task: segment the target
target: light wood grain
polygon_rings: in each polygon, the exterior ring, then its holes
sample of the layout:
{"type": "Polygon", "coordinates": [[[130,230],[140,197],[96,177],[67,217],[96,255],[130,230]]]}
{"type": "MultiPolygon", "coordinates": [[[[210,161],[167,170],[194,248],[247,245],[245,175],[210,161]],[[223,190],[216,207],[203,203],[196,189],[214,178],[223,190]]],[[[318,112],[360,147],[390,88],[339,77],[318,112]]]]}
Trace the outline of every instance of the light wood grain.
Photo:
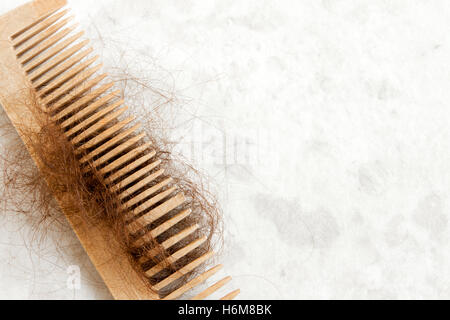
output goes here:
{"type": "MultiPolygon", "coordinates": [[[[12,123],[16,128],[38,167],[43,166],[36,156],[28,137],[22,135],[22,127],[39,130],[39,126],[32,113],[25,104],[35,98],[24,96],[24,89],[32,84],[22,70],[16,56],[11,39],[14,33],[19,34],[16,30],[31,30],[28,25],[36,25],[35,22],[57,10],[67,3],[63,0],[50,0],[48,1],[34,1],[18,8],[7,14],[0,17],[0,45],[0,101],[12,123]],[[24,101],[23,105],[18,104],[18,101],[24,101]]],[[[70,214],[67,218],[94,265],[105,282],[115,299],[158,299],[157,295],[148,289],[148,287],[136,273],[129,262],[128,258],[110,237],[104,236],[110,233],[109,228],[105,225],[100,224],[94,227],[79,219],[76,215],[70,214]]],[[[64,203],[68,201],[64,195],[58,195],[57,200],[63,208],[64,203]]],[[[15,39],[21,39],[17,35],[15,39]]]]}
{"type": "MultiPolygon", "coordinates": [[[[170,230],[171,236],[139,258],[137,262],[143,262],[157,255],[160,250],[170,249],[188,237],[195,235],[189,244],[178,248],[164,261],[146,270],[146,275],[151,278],[166,269],[169,263],[173,263],[187,256],[205,243],[207,238],[196,235],[199,225],[194,223],[180,231],[175,226],[191,214],[193,210],[186,208],[186,197],[165,173],[161,160],[155,159],[156,153],[144,132],[137,132],[141,124],[133,124],[135,117],[131,116],[121,119],[128,107],[118,91],[107,92],[115,86],[113,82],[102,83],[107,76],[103,73],[99,74],[102,64],[93,65],[100,56],[90,57],[93,48],[85,48],[89,40],[82,40],[83,30],[74,34],[77,24],[69,25],[73,17],[66,17],[68,10],[59,10],[66,4],[65,0],[36,0],[20,7],[0,17],[0,101],[39,168],[43,166],[33,149],[34,141],[23,134],[23,128],[37,132],[41,129],[33,111],[28,108],[33,107],[32,101],[39,101],[39,108],[49,114],[52,120],[58,123],[68,139],[74,146],[84,173],[88,174],[94,167],[103,176],[110,192],[117,194],[122,203],[118,209],[122,210],[136,247],[152,245],[157,237],[170,230]],[[167,217],[156,226],[151,224],[163,217],[167,217]]],[[[206,262],[214,253],[209,252],[188,262],[184,267],[171,273],[149,289],[149,283],[137,274],[130,263],[130,256],[123,251],[119,243],[111,236],[112,232],[106,224],[100,222],[95,225],[88,224],[78,213],[65,212],[68,220],[86,251],[114,297],[118,299],[160,299],[158,292],[206,262]]],[[[219,265],[198,276],[167,295],[164,299],[174,299],[208,279],[220,269],[219,265]]],[[[54,193],[61,208],[67,208],[71,200],[70,193],[54,193]]],[[[226,282],[222,280],[199,295],[205,297],[226,282]]],[[[234,298],[238,291],[234,291],[223,298],[234,298]]]]}

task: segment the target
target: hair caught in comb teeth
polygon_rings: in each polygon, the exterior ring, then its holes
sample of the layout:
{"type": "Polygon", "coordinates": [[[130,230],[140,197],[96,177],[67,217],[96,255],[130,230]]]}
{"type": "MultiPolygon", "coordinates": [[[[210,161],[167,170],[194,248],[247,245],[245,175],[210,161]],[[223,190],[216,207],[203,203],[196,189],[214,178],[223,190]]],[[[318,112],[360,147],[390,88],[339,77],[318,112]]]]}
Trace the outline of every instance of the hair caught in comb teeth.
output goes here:
{"type": "MultiPolygon", "coordinates": [[[[174,165],[170,155],[152,134],[147,134],[134,117],[126,114],[129,108],[123,104],[127,101],[101,71],[101,64],[94,64],[99,56],[91,56],[93,50],[81,39],[83,32],[76,32],[74,25],[70,25],[71,17],[66,18],[67,10],[61,10],[66,1],[35,1],[19,8],[0,19],[2,27],[8,19],[20,16],[23,25],[9,26],[2,31],[1,37],[9,41],[0,47],[0,57],[9,68],[0,67],[1,76],[9,75],[12,80],[1,92],[1,102],[39,169],[49,188],[114,297],[121,299],[175,299],[215,274],[222,266],[216,266],[203,273],[201,268],[212,256],[213,235],[220,233],[220,212],[214,198],[205,190],[187,178],[186,174],[174,165]]],[[[231,279],[226,277],[193,298],[204,299],[231,279]]],[[[43,213],[53,205],[49,197],[39,197],[43,213]]],[[[42,184],[39,180],[33,180],[35,184],[29,183],[30,189],[42,184]]],[[[223,298],[234,298],[239,291],[235,291],[223,298]]]]}

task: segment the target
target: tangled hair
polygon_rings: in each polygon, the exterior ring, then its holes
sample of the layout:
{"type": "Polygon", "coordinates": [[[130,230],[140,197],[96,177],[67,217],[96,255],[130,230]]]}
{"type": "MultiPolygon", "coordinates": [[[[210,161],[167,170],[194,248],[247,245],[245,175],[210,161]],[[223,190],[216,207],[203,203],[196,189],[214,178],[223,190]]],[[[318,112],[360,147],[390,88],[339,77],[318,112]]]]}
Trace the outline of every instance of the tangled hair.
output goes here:
{"type": "MultiPolygon", "coordinates": [[[[134,245],[137,234],[131,234],[127,228],[130,217],[126,217],[121,201],[117,193],[111,191],[103,176],[91,163],[87,163],[88,169],[79,162],[85,154],[79,152],[67,138],[59,124],[53,121],[47,112],[43,111],[38,101],[33,98],[31,102],[18,101],[17,105],[24,105],[32,113],[38,124],[38,129],[24,126],[16,128],[28,149],[33,151],[33,159],[38,163],[39,171],[30,158],[27,150],[16,144],[8,147],[2,156],[2,164],[4,187],[1,199],[8,210],[28,216],[38,216],[36,226],[65,225],[62,212],[71,218],[71,222],[75,221],[95,227],[100,225],[107,226],[109,232],[105,233],[106,241],[118,246],[141,278],[151,291],[153,285],[217,245],[221,240],[221,230],[220,209],[214,196],[208,192],[205,181],[192,166],[176,159],[168,148],[168,142],[154,134],[151,124],[147,126],[147,142],[152,142],[152,149],[156,151],[156,157],[162,161],[161,165],[165,170],[165,174],[151,183],[156,184],[170,176],[178,189],[184,193],[186,200],[180,209],[190,208],[192,213],[172,228],[140,247],[134,245]],[[192,234],[168,249],[164,248],[159,244],[194,223],[200,227],[192,234]],[[206,241],[199,247],[177,261],[171,261],[168,257],[198,237],[206,237],[206,241]],[[165,265],[165,269],[149,279],[144,272],[157,264],[165,265]],[[143,264],[142,257],[149,257],[143,264]],[[55,198],[65,200],[56,202],[55,198]]],[[[162,297],[184,284],[202,270],[198,270],[194,273],[190,273],[159,293],[162,297]]],[[[142,225],[140,229],[149,230],[163,223],[176,214],[170,213],[147,226],[142,225]]],[[[26,95],[34,98],[34,90],[27,89],[30,93],[26,95]]],[[[151,116],[143,122],[151,122],[151,116]]]]}

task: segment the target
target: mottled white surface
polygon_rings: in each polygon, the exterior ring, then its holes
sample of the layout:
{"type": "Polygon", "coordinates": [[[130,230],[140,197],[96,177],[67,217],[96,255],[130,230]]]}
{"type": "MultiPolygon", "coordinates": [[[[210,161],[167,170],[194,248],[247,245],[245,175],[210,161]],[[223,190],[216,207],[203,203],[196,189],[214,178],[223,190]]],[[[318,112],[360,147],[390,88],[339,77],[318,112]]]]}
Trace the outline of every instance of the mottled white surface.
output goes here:
{"type": "MultiPolygon", "coordinates": [[[[106,70],[116,64],[139,76],[147,75],[153,84],[172,93],[177,100],[166,116],[175,128],[172,137],[180,142],[178,150],[210,175],[219,193],[225,216],[225,243],[220,261],[225,265],[223,273],[235,277],[229,288],[241,287],[241,299],[285,299],[450,298],[449,218],[450,158],[449,102],[450,98],[450,1],[330,1],[232,1],[78,0],[69,2],[73,12],[106,62],[106,70]]],[[[71,233],[50,235],[39,245],[30,245],[31,232],[19,217],[2,217],[0,237],[0,298],[109,298],[108,293],[71,233]],[[81,290],[67,290],[67,267],[79,264],[82,277],[81,290]]],[[[1,13],[24,1],[3,0],[0,4],[1,13]]]]}

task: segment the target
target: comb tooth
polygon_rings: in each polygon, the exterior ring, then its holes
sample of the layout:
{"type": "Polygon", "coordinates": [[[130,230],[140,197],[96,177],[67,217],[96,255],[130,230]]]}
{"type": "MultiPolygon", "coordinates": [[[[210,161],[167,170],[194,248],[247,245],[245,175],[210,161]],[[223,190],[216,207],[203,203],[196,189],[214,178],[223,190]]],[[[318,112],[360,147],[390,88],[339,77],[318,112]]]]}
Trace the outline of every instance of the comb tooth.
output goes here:
{"type": "Polygon", "coordinates": [[[209,252],[196,259],[179,270],[173,273],[169,276],[155,285],[153,288],[157,291],[158,291],[167,286],[176,280],[192,271],[193,270],[210,258],[214,254],[213,252],[209,252]]]}
{"type": "Polygon", "coordinates": [[[112,158],[118,155],[122,152],[128,148],[132,146],[145,137],[145,133],[142,133],[129,139],[104,155],[92,163],[92,166],[97,167],[102,164],[106,162],[112,158]]]}
{"type": "Polygon", "coordinates": [[[37,20],[31,25],[21,31],[17,32],[16,34],[12,36],[13,42],[13,47],[17,47],[37,34],[55,22],[70,10],[66,9],[54,15],[49,18],[48,17],[53,14],[56,10],[49,14],[37,20]]]}
{"type": "Polygon", "coordinates": [[[57,42],[63,38],[75,29],[78,25],[76,24],[72,26],[64,29],[46,40],[36,47],[20,57],[19,62],[23,65],[25,64],[49,48],[57,42]]]}
{"type": "Polygon", "coordinates": [[[105,108],[101,109],[78,124],[77,125],[66,132],[67,136],[70,136],[76,133],[82,129],[89,126],[90,125],[118,107],[123,104],[123,100],[121,100],[106,106],[105,108]]]}
{"type": "Polygon", "coordinates": [[[127,217],[133,215],[135,216],[151,207],[152,206],[157,203],[169,196],[176,191],[177,188],[174,186],[156,195],[148,200],[128,214],[127,217]]]}
{"type": "MultiPolygon", "coordinates": [[[[64,96],[60,95],[52,105],[47,110],[51,112],[57,111],[58,112],[62,112],[65,108],[62,110],[57,110],[64,106],[66,107],[69,103],[77,103],[73,100],[79,100],[83,99],[83,94],[90,90],[98,84],[104,79],[106,78],[106,74],[102,74],[84,83],[80,83],[80,85],[74,90],[68,94],[64,96]]],[[[90,94],[87,95],[90,96],[90,94]]]]}
{"type": "MultiPolygon", "coordinates": [[[[42,64],[37,67],[30,72],[31,82],[35,81],[67,59],[80,50],[90,42],[86,39],[77,44],[70,48],[64,51],[53,59],[42,64]]],[[[92,51],[92,48],[89,49],[92,51]]]]}
{"type": "MultiPolygon", "coordinates": [[[[65,108],[51,118],[55,121],[59,120],[64,117],[74,112],[86,104],[90,103],[90,102],[98,97],[111,88],[114,84],[115,83],[109,83],[104,85],[84,96],[69,106],[65,108]]],[[[76,117],[77,112],[76,114],[71,116],[72,119],[72,117],[76,117]]]]}
{"type": "MultiPolygon", "coordinates": [[[[149,148],[151,144],[150,143],[146,143],[130,151],[110,164],[104,167],[100,170],[103,174],[106,174],[122,165],[131,160],[141,153],[148,149],[149,148]]],[[[156,153],[155,151],[150,152],[153,157],[156,153]]]]}
{"type": "Polygon", "coordinates": [[[148,197],[153,194],[157,192],[161,189],[166,186],[174,180],[170,177],[152,187],[147,189],[131,199],[124,203],[124,208],[128,208],[134,205],[148,197]]]}
{"type": "Polygon", "coordinates": [[[166,201],[157,207],[146,213],[128,225],[129,230],[133,233],[139,231],[142,226],[147,225],[153,222],[158,219],[185,202],[185,197],[183,193],[180,193],[166,201]]]}
{"type": "Polygon", "coordinates": [[[86,60],[76,66],[68,71],[62,76],[55,81],[50,85],[47,85],[39,90],[38,91],[39,95],[42,96],[53,90],[57,87],[59,87],[64,83],[75,76],[77,74],[85,69],[99,58],[99,56],[97,55],[86,60]]]}
{"type": "MultiPolygon", "coordinates": [[[[83,83],[86,79],[82,81],[81,80],[79,84],[75,84],[75,86],[78,86],[74,91],[67,94],[61,98],[61,96],[56,99],[56,102],[52,101],[53,103],[50,109],[53,110],[59,109],[60,107],[64,106],[75,99],[81,99],[83,94],[90,90],[102,81],[102,80],[106,78],[107,74],[101,74],[92,79],[87,82],[83,83]]],[[[89,73],[95,73],[95,70],[92,70],[92,72],[88,72],[85,77],[90,78],[89,73]]],[[[84,76],[83,76],[79,78],[84,78],[84,76]]],[[[68,90],[73,90],[73,88],[72,88],[68,90]]]]}
{"type": "MultiPolygon", "coordinates": [[[[132,127],[125,130],[120,133],[116,136],[111,139],[86,155],[80,160],[80,163],[83,164],[90,160],[99,154],[116,144],[120,141],[136,131],[140,126],[140,122],[132,127]]],[[[106,179],[106,183],[110,183],[108,179],[110,178],[106,179]]]]}
{"type": "Polygon", "coordinates": [[[161,163],[161,160],[157,160],[141,169],[129,176],[125,179],[121,181],[117,184],[112,187],[111,186],[111,190],[115,192],[118,191],[129,184],[137,180],[152,170],[156,167],[161,163]]]}
{"type": "Polygon", "coordinates": [[[209,287],[205,290],[193,297],[191,300],[202,300],[209,296],[215,292],[222,287],[232,279],[230,276],[228,276],[218,281],[211,286],[209,287]]]}
{"type": "MultiPolygon", "coordinates": [[[[222,267],[221,263],[193,279],[188,282],[184,285],[163,298],[163,300],[170,300],[175,299],[179,297],[188,291],[200,284],[204,282],[209,278],[215,274],[222,268],[222,267]]],[[[226,283],[227,282],[225,282],[222,286],[226,283]]]]}
{"type": "Polygon", "coordinates": [[[118,183],[114,181],[124,176],[142,164],[146,162],[151,159],[154,155],[150,154],[145,154],[132,162],[125,167],[119,170],[110,176],[105,180],[107,184],[111,184],[116,183],[118,183]]]}
{"type": "Polygon", "coordinates": [[[228,294],[219,300],[232,300],[240,293],[240,289],[238,289],[228,294]]]}
{"type": "MultiPolygon", "coordinates": [[[[205,242],[207,238],[206,236],[200,238],[195,240],[189,244],[174,253],[167,258],[167,262],[171,264],[174,263],[183,257],[197,248],[205,242]]],[[[155,275],[166,268],[168,266],[167,265],[166,261],[165,261],[158,264],[145,272],[148,277],[151,277],[155,275]]]]}
{"type": "MultiPolygon", "coordinates": [[[[77,74],[85,69],[99,58],[98,54],[95,56],[90,58],[78,64],[74,67],[70,69],[70,68],[62,75],[51,83],[52,84],[48,84],[37,90],[37,91],[41,97],[42,96],[53,90],[57,87],[59,87],[68,80],[72,78],[77,74]]],[[[76,55],[75,58],[77,57],[76,55]]]]}
{"type": "Polygon", "coordinates": [[[80,31],[80,32],[66,39],[36,58],[36,59],[30,62],[24,68],[26,72],[29,72],[42,64],[47,61],[52,57],[57,54],[63,50],[78,39],[84,34],[84,31],[80,31]]]}
{"type": "Polygon", "coordinates": [[[186,209],[174,216],[174,217],[163,223],[149,232],[143,235],[134,242],[134,244],[136,247],[144,245],[146,242],[150,242],[151,241],[169,229],[176,225],[176,224],[184,219],[192,213],[192,209],[186,209]]]}
{"type": "MultiPolygon", "coordinates": [[[[165,170],[161,169],[156,172],[148,176],[141,180],[137,183],[131,186],[125,190],[120,193],[119,196],[122,200],[137,191],[163,174],[165,170]]],[[[116,188],[119,189],[121,188],[116,188]]]]}
{"type": "MultiPolygon", "coordinates": [[[[79,121],[84,117],[98,110],[102,106],[107,104],[111,100],[118,96],[119,91],[118,90],[102,97],[84,108],[70,117],[60,124],[63,129],[79,121]]],[[[121,99],[108,106],[107,108],[112,108],[111,110],[123,104],[125,100],[121,99]]],[[[84,123],[89,123],[97,119],[93,116],[90,116],[89,118],[82,122],[77,125],[77,128],[84,123]],[[91,121],[86,121],[90,119],[91,121]]],[[[102,110],[94,114],[98,117],[100,112],[104,110],[103,108],[102,110]]],[[[71,129],[74,130],[75,128],[71,129]]]]}
{"type": "Polygon", "coordinates": [[[78,148],[80,150],[77,152],[88,149],[102,142],[106,139],[120,130],[132,121],[134,120],[134,117],[129,117],[124,120],[123,120],[109,128],[105,130],[101,133],[94,137],[90,140],[78,148]]]}
{"type": "Polygon", "coordinates": [[[97,131],[101,129],[107,125],[109,123],[114,120],[115,120],[127,110],[127,106],[122,108],[108,115],[89,128],[78,135],[71,139],[72,144],[77,144],[83,140],[84,140],[97,131]]]}
{"type": "Polygon", "coordinates": [[[21,56],[26,52],[30,50],[43,41],[55,33],[64,26],[71,20],[73,19],[73,16],[71,16],[67,18],[52,26],[43,32],[38,35],[32,42],[28,43],[22,48],[17,52],[17,56],[21,56]]]}
{"type": "Polygon", "coordinates": [[[38,90],[38,88],[49,82],[69,69],[84,58],[94,50],[92,48],[88,48],[88,49],[81,52],[74,56],[58,67],[54,69],[45,76],[41,78],[37,81],[33,83],[33,87],[38,90]]]}
{"type": "MultiPolygon", "coordinates": [[[[89,78],[102,67],[102,63],[98,65],[82,72],[67,82],[63,85],[47,96],[41,99],[41,102],[47,106],[52,103],[56,101],[62,96],[69,93],[73,89],[81,84],[89,78]]],[[[75,97],[79,94],[84,92],[88,89],[86,85],[82,85],[80,91],[76,94],[72,94],[65,97],[59,103],[54,105],[50,107],[50,110],[54,110],[60,107],[65,103],[69,101],[75,97]]],[[[105,74],[97,77],[102,79],[107,76],[105,74]]]]}
{"type": "Polygon", "coordinates": [[[159,193],[143,203],[133,210],[132,213],[135,215],[137,215],[151,207],[153,205],[164,199],[172,194],[178,188],[175,186],[173,186],[164,191],[159,193]]]}
{"type": "MultiPolygon", "coordinates": [[[[195,224],[191,226],[186,228],[180,232],[160,244],[161,247],[167,250],[168,249],[179,242],[195,232],[195,231],[199,229],[199,224],[195,224]]],[[[142,263],[155,256],[159,253],[159,248],[155,248],[153,249],[148,251],[145,256],[140,257],[139,262],[142,263]]]]}

